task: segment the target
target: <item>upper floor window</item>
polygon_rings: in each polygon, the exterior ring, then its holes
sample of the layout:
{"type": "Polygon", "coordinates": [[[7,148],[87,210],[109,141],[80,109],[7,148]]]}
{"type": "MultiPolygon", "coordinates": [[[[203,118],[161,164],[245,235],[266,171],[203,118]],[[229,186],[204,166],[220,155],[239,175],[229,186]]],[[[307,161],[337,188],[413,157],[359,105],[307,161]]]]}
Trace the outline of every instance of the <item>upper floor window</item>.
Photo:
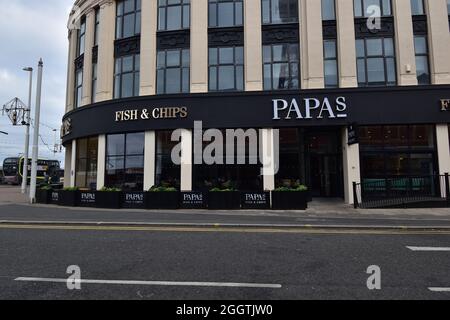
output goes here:
{"type": "Polygon", "coordinates": [[[224,27],[241,26],[243,23],[243,0],[209,0],[209,27],[224,27]]]}
{"type": "Polygon", "coordinates": [[[168,31],[173,30],[188,29],[190,26],[190,0],[158,0],[158,31],[168,31]]]}
{"type": "Polygon", "coordinates": [[[422,0],[411,0],[411,7],[412,15],[423,15],[425,14],[425,10],[424,1],[422,0]]]}
{"type": "Polygon", "coordinates": [[[190,53],[189,49],[173,49],[169,50],[159,50],[157,57],[157,94],[189,93],[190,84],[190,53]]]}
{"type": "Polygon", "coordinates": [[[298,44],[275,44],[271,45],[267,45],[263,46],[264,79],[264,90],[272,90],[295,89],[299,89],[299,48],[298,44]]]}
{"type": "Polygon", "coordinates": [[[209,48],[209,91],[240,91],[244,90],[244,52],[243,47],[239,46],[240,47],[231,47],[209,48]]]}
{"type": "Polygon", "coordinates": [[[97,83],[98,75],[98,63],[96,62],[92,64],[92,88],[91,99],[92,103],[95,103],[96,101],[97,83]]]}
{"type": "Polygon", "coordinates": [[[299,18],[298,0],[262,0],[262,18],[263,24],[275,24],[290,23],[294,23],[299,21],[298,16],[299,18]]]}
{"type": "Polygon", "coordinates": [[[338,87],[338,75],[337,52],[337,45],[336,40],[324,40],[324,72],[325,88],[333,88],[338,87]]]}
{"type": "Polygon", "coordinates": [[[94,46],[97,46],[99,41],[99,36],[100,32],[99,28],[100,24],[100,13],[98,7],[95,11],[95,21],[94,38],[94,46]]]}
{"type": "Polygon", "coordinates": [[[75,108],[79,108],[81,105],[82,100],[83,78],[83,69],[78,69],[76,72],[75,77],[75,81],[74,100],[74,106],[75,108]]]}
{"type": "Polygon", "coordinates": [[[392,38],[369,38],[365,39],[356,39],[357,58],[358,86],[387,86],[396,85],[396,73],[395,54],[393,40],[392,38]]]}
{"type": "Polygon", "coordinates": [[[425,85],[430,84],[431,80],[430,79],[428,53],[427,36],[415,36],[414,39],[416,63],[416,72],[419,85],[425,85]]]}
{"type": "Polygon", "coordinates": [[[450,0],[447,0],[447,5],[448,15],[450,15],[450,0]]]}
{"type": "Polygon", "coordinates": [[[139,95],[140,64],[140,54],[135,54],[137,55],[132,55],[116,58],[115,65],[114,92],[114,98],[123,98],[135,96],[139,95]]]}
{"type": "Polygon", "coordinates": [[[85,18],[82,18],[79,31],[78,32],[78,41],[77,56],[82,56],[80,55],[84,54],[85,48],[85,42],[86,26],[86,22],[85,18]]]}
{"type": "Polygon", "coordinates": [[[335,4],[335,0],[322,0],[322,20],[327,21],[332,20],[336,20],[335,4]]]}
{"type": "Polygon", "coordinates": [[[134,36],[140,34],[141,30],[141,0],[123,0],[118,2],[117,1],[116,26],[116,39],[120,39],[134,36]]]}
{"type": "Polygon", "coordinates": [[[354,9],[355,17],[368,17],[373,16],[379,13],[381,17],[382,16],[391,16],[392,14],[391,0],[354,0],[354,9]]]}

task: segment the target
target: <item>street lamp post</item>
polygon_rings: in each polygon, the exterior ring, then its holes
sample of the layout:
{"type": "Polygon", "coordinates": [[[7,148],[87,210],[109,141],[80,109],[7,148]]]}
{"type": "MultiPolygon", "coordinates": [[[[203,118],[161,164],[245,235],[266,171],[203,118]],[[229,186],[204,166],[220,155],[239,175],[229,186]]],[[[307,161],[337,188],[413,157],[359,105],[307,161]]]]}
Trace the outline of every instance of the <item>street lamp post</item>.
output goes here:
{"type": "Polygon", "coordinates": [[[2,134],[8,135],[8,133],[3,131],[0,131],[1,135],[2,134]]]}
{"type": "Polygon", "coordinates": [[[26,116],[25,122],[26,130],[25,144],[24,161],[23,174],[22,189],[22,193],[25,194],[26,193],[28,177],[28,160],[29,150],[30,128],[30,116],[31,110],[32,88],[32,84],[33,68],[29,67],[23,69],[24,71],[29,72],[29,95],[27,109],[25,112],[26,116]]]}

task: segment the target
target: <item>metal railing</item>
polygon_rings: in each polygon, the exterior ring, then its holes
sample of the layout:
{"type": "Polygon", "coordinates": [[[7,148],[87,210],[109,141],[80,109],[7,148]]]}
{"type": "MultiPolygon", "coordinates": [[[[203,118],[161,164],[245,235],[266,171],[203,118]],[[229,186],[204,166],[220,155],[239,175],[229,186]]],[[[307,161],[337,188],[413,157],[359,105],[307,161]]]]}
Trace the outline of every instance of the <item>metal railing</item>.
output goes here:
{"type": "Polygon", "coordinates": [[[448,207],[450,194],[449,187],[449,173],[443,175],[417,176],[401,176],[369,179],[365,179],[360,183],[353,182],[353,188],[354,204],[355,208],[373,208],[396,207],[412,207],[417,206],[444,207],[448,207]]]}

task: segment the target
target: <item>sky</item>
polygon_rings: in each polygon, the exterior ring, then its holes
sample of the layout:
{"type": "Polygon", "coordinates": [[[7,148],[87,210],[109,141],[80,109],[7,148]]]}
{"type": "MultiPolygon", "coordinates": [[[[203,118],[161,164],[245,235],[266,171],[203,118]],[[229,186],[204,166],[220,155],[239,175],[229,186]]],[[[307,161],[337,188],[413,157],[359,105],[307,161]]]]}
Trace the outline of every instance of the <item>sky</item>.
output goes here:
{"type": "MultiPolygon", "coordinates": [[[[21,70],[25,67],[33,67],[34,71],[33,82],[32,110],[31,117],[34,118],[34,110],[36,98],[37,66],[39,59],[43,59],[44,64],[41,109],[41,120],[40,133],[42,137],[39,141],[39,158],[64,160],[64,152],[55,154],[50,151],[55,143],[55,133],[51,130],[57,128],[56,143],[60,143],[59,136],[61,121],[65,108],[66,83],[68,46],[67,31],[67,20],[74,0],[0,0],[0,63],[0,131],[7,131],[9,135],[0,134],[0,166],[2,166],[4,158],[23,154],[25,142],[25,127],[21,126],[13,127],[7,116],[2,114],[3,105],[18,96],[26,105],[28,101],[29,73],[21,70]]],[[[33,130],[31,127],[30,148],[30,157],[33,135],[33,130]]]]}

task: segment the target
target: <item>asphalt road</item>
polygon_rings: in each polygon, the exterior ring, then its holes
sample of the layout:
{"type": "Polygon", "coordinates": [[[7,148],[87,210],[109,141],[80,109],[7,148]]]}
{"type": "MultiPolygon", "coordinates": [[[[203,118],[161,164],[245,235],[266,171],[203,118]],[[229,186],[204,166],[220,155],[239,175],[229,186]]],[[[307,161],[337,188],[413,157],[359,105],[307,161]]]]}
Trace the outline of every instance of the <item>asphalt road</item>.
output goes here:
{"type": "Polygon", "coordinates": [[[430,292],[429,287],[450,287],[450,251],[412,251],[406,246],[433,247],[450,247],[450,234],[435,234],[431,235],[386,233],[374,235],[364,231],[342,234],[299,232],[276,232],[242,229],[233,231],[208,229],[202,231],[185,229],[174,230],[165,228],[142,230],[118,227],[113,230],[103,227],[81,227],[77,230],[66,227],[59,229],[0,225],[0,299],[226,299],[450,299],[450,292],[430,292]],[[80,266],[82,279],[103,280],[94,284],[82,283],[81,290],[68,290],[65,282],[15,281],[20,277],[67,279],[66,268],[70,265],[80,266]],[[368,276],[366,270],[371,264],[381,267],[381,290],[368,290],[366,283],[368,276]],[[151,281],[164,281],[164,283],[108,284],[104,280],[151,281]],[[248,288],[241,287],[247,283],[264,285],[268,287],[248,288]],[[234,283],[236,287],[220,287],[225,283],[234,283]],[[198,286],[186,285],[186,282],[196,282],[198,286]]]}

